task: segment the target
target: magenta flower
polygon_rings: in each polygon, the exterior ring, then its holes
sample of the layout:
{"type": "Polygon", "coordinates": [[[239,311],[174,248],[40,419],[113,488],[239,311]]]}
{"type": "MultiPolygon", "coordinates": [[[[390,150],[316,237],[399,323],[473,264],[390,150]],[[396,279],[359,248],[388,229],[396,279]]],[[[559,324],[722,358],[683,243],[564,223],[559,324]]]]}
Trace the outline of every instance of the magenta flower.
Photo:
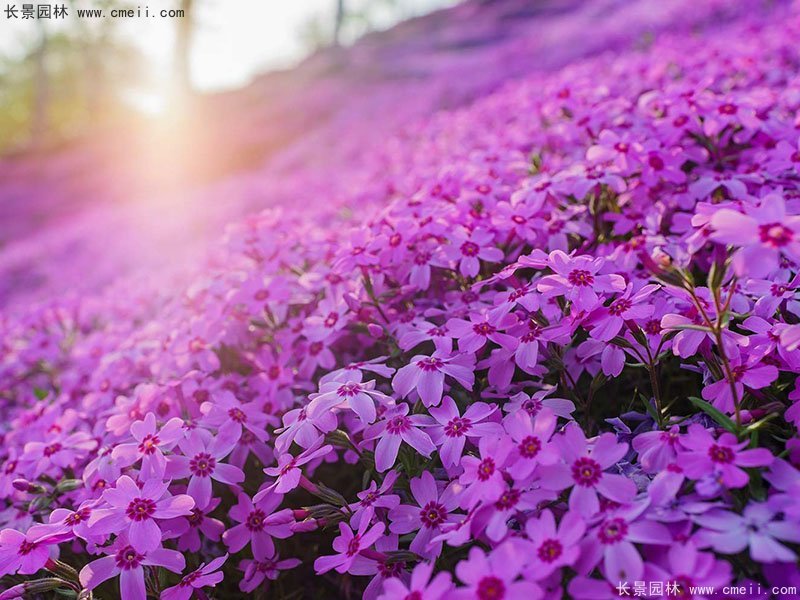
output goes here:
{"type": "Polygon", "coordinates": [[[657,473],[664,470],[669,465],[675,462],[679,450],[683,449],[678,426],[673,426],[667,431],[650,431],[641,433],[633,439],[632,446],[639,455],[639,462],[647,473],[657,473]]]}
{"type": "Polygon", "coordinates": [[[582,542],[582,553],[578,567],[579,572],[587,572],[602,560],[604,573],[608,581],[613,584],[627,580],[641,580],[644,572],[644,563],[639,552],[634,544],[669,546],[673,540],[668,528],[661,523],[641,517],[647,507],[648,501],[643,501],[628,508],[606,514],[599,523],[582,542]]]}
{"type": "Polygon", "coordinates": [[[429,435],[420,428],[431,424],[431,418],[423,415],[414,415],[408,416],[409,409],[407,404],[401,403],[397,407],[386,412],[382,420],[367,428],[364,433],[364,441],[378,439],[375,449],[375,464],[378,472],[383,472],[394,466],[400,446],[403,441],[424,456],[429,457],[436,449],[429,435]]]}
{"type": "Polygon", "coordinates": [[[503,259],[503,252],[492,245],[493,235],[487,231],[479,229],[475,229],[471,231],[462,228],[458,228],[452,232],[450,239],[452,243],[444,248],[447,258],[458,262],[458,271],[465,277],[475,277],[480,269],[480,259],[489,262],[497,262],[503,259]]]}
{"type": "Polygon", "coordinates": [[[474,356],[470,354],[461,354],[449,356],[436,352],[431,356],[417,355],[412,358],[409,364],[399,369],[395,375],[392,384],[393,390],[403,398],[407,397],[415,389],[425,406],[437,406],[441,401],[443,392],[445,376],[450,376],[467,389],[472,389],[474,382],[474,356]]]}
{"type": "Polygon", "coordinates": [[[138,551],[131,545],[127,544],[123,536],[113,545],[107,549],[109,555],[91,562],[81,569],[79,576],[81,585],[86,589],[91,590],[107,580],[118,575],[120,579],[120,600],[146,600],[146,591],[144,573],[144,566],[162,567],[176,573],[182,572],[185,567],[185,560],[183,555],[177,551],[156,547],[148,551],[138,551]]]}
{"type": "Polygon", "coordinates": [[[141,488],[128,476],[121,476],[114,487],[103,492],[102,499],[109,508],[98,508],[93,511],[89,520],[89,530],[90,534],[126,533],[131,546],[141,554],[160,547],[162,535],[161,529],[156,520],[169,519],[189,514],[196,503],[190,496],[183,494],[171,496],[168,492],[168,484],[157,480],[147,480],[141,488]]]}
{"type": "Polygon", "coordinates": [[[243,436],[243,429],[247,431],[257,439],[263,442],[267,441],[266,426],[270,419],[257,404],[253,403],[246,404],[242,403],[230,392],[226,392],[217,397],[213,402],[205,402],[200,406],[204,416],[202,420],[203,424],[218,428],[219,437],[233,444],[243,436]]]}
{"type": "Polygon", "coordinates": [[[321,412],[313,418],[309,418],[307,407],[288,410],[283,416],[283,427],[275,430],[277,436],[274,441],[274,447],[279,452],[286,452],[293,442],[304,448],[308,448],[317,443],[321,435],[335,429],[338,421],[335,413],[329,412],[321,412]]]}
{"type": "Polygon", "coordinates": [[[411,479],[410,485],[412,494],[417,505],[398,505],[389,512],[389,530],[393,533],[402,535],[418,531],[410,545],[411,551],[429,559],[435,559],[441,552],[442,545],[441,541],[432,541],[444,525],[455,522],[459,519],[450,514],[458,507],[459,499],[452,487],[448,487],[440,494],[436,482],[431,474],[425,470],[420,477],[411,479]]]}
{"type": "Polygon", "coordinates": [[[410,598],[416,600],[444,600],[452,590],[452,583],[450,574],[446,572],[437,573],[432,579],[433,563],[419,562],[412,572],[410,580],[407,585],[396,576],[385,580],[382,593],[378,596],[377,600],[406,600],[410,598]]]}
{"type": "Polygon", "coordinates": [[[377,508],[390,510],[400,505],[400,496],[390,493],[398,477],[397,471],[390,471],[384,475],[380,488],[373,479],[367,489],[356,494],[360,501],[349,505],[353,514],[350,520],[351,526],[357,529],[363,520],[371,521],[377,508]]]}
{"type": "Polygon", "coordinates": [[[481,402],[472,403],[467,408],[463,416],[459,414],[457,405],[450,396],[445,396],[440,407],[434,407],[429,410],[430,414],[440,425],[428,428],[429,434],[435,445],[439,447],[439,455],[445,467],[454,467],[460,462],[467,439],[490,435],[494,436],[502,434],[502,428],[499,424],[492,422],[483,422],[495,412],[498,407],[481,402]]]}
{"type": "Polygon", "coordinates": [[[161,593],[161,600],[189,600],[194,593],[194,589],[201,589],[205,587],[214,587],[223,580],[224,576],[219,570],[228,558],[227,553],[225,555],[214,559],[207,564],[203,563],[200,567],[182,578],[182,579],[177,585],[164,589],[161,593]]]}
{"type": "Polygon", "coordinates": [[[17,573],[26,575],[35,573],[44,567],[54,550],[54,545],[70,537],[64,535],[60,536],[45,527],[32,527],[27,534],[11,529],[3,529],[0,533],[0,577],[9,574],[17,573]]]}
{"type": "Polygon", "coordinates": [[[570,511],[564,514],[557,528],[554,516],[550,510],[544,510],[538,518],[529,518],[524,527],[530,541],[528,553],[530,562],[526,567],[525,573],[528,578],[535,580],[540,580],[547,577],[558,568],[574,564],[580,552],[578,544],[585,531],[585,522],[575,513],[570,511]]]}
{"type": "Polygon", "coordinates": [[[758,206],[746,205],[744,213],[728,208],[719,209],[712,217],[711,224],[713,228],[712,239],[719,242],[740,247],[733,259],[733,265],[737,275],[748,275],[752,277],[766,277],[778,269],[780,256],[785,256],[794,262],[800,262],[800,216],[787,216],[785,202],[781,194],[772,192],[763,198],[758,206]]]}
{"type": "Polygon", "coordinates": [[[288,559],[280,560],[278,556],[274,556],[260,560],[244,560],[240,562],[239,568],[244,570],[244,578],[240,583],[240,590],[247,593],[254,591],[261,586],[265,579],[274,580],[278,578],[280,571],[292,569],[300,565],[301,561],[298,559],[288,559]]]}
{"type": "Polygon", "coordinates": [[[225,525],[220,520],[209,516],[221,502],[221,498],[211,498],[207,505],[201,509],[196,506],[188,515],[163,522],[164,539],[178,538],[177,544],[179,550],[184,551],[197,552],[201,547],[201,536],[211,541],[219,541],[225,529],[225,525]]]}
{"type": "Polygon", "coordinates": [[[221,461],[232,449],[229,442],[220,436],[205,441],[198,433],[194,432],[179,442],[183,456],[177,455],[170,458],[170,473],[174,478],[181,479],[189,476],[187,492],[195,501],[196,506],[202,509],[207,506],[212,496],[212,479],[231,486],[241,483],[244,479],[244,472],[235,466],[221,461]]]}
{"type": "Polygon", "coordinates": [[[682,437],[681,444],[688,450],[678,453],[678,462],[688,478],[696,479],[711,477],[729,488],[741,488],[749,483],[749,475],[741,468],[767,466],[773,461],[773,454],[764,448],[746,449],[749,441],[738,442],[735,435],[725,432],[716,441],[709,431],[698,424],[694,424],[689,427],[686,435],[682,437]]]}
{"type": "Polygon", "coordinates": [[[459,588],[449,596],[455,599],[464,600],[479,598],[515,599],[514,598],[536,600],[542,597],[542,591],[536,583],[518,579],[527,561],[526,553],[510,540],[491,551],[488,555],[475,546],[470,551],[468,559],[457,563],[456,572],[459,579],[466,584],[466,588],[459,588]]]}
{"type": "Polygon", "coordinates": [[[60,470],[73,466],[79,458],[86,456],[97,447],[97,441],[85,432],[76,432],[68,435],[62,434],[50,437],[47,441],[28,442],[24,447],[24,452],[20,460],[33,462],[34,467],[32,476],[36,477],[49,471],[54,467],[60,470]]]}
{"type": "Polygon", "coordinates": [[[461,508],[473,508],[480,503],[493,503],[498,500],[506,489],[503,471],[507,464],[513,448],[513,444],[507,437],[482,437],[479,442],[479,457],[469,455],[462,457],[461,462],[464,472],[459,478],[459,483],[465,487],[460,497],[461,508]]]}
{"type": "Polygon", "coordinates": [[[542,408],[535,418],[531,417],[529,413],[523,410],[519,410],[506,416],[503,422],[505,430],[517,446],[512,453],[511,464],[507,470],[510,475],[517,481],[522,481],[531,475],[538,464],[554,464],[558,459],[558,455],[554,451],[549,443],[556,426],[556,416],[547,408],[542,408]]]}
{"type": "Polygon", "coordinates": [[[141,459],[142,463],[140,476],[144,479],[155,478],[163,478],[166,467],[167,461],[163,453],[172,449],[184,435],[184,421],[179,418],[170,419],[161,429],[157,430],[155,413],[150,412],[141,420],[135,421],[130,428],[130,433],[136,441],[132,443],[125,443],[115,446],[112,452],[112,459],[121,467],[126,467],[141,459]]]}
{"type": "Polygon", "coordinates": [[[749,548],[750,556],[755,560],[763,563],[780,562],[794,562],[797,558],[796,554],[777,540],[800,544],[800,525],[796,521],[778,520],[777,515],[766,503],[752,502],[745,507],[742,515],[719,509],[713,509],[703,514],[697,515],[694,520],[703,528],[694,535],[693,540],[700,548],[711,547],[724,554],[735,554],[749,548]]]}
{"type": "Polygon", "coordinates": [[[572,486],[569,502],[570,509],[576,511],[585,518],[594,516],[600,509],[598,493],[608,499],[621,504],[626,504],[632,501],[636,492],[636,487],[633,481],[621,475],[605,472],[625,456],[628,449],[627,444],[617,443],[614,435],[609,433],[600,435],[590,447],[580,427],[572,423],[565,428],[564,433],[554,439],[565,462],[551,465],[543,465],[538,468],[542,478],[541,485],[547,489],[560,490],[572,486]]]}
{"type": "Polygon", "coordinates": [[[316,559],[314,563],[315,570],[319,575],[334,569],[340,573],[345,573],[350,569],[360,552],[369,549],[383,534],[385,527],[384,523],[378,523],[369,530],[370,521],[363,520],[360,526],[355,533],[346,523],[339,523],[340,534],[333,542],[333,548],[338,554],[327,556],[322,556],[316,559]]]}
{"type": "Polygon", "coordinates": [[[315,419],[337,407],[346,406],[355,412],[365,425],[375,421],[376,415],[375,400],[388,406],[392,404],[394,400],[374,388],[376,382],[372,380],[367,382],[358,382],[352,381],[346,382],[330,381],[321,385],[319,394],[310,395],[310,402],[307,407],[308,414],[311,418],[315,419]]]}
{"type": "Polygon", "coordinates": [[[674,544],[670,549],[662,566],[646,563],[644,577],[645,581],[669,581],[677,583],[682,594],[687,595],[693,587],[696,591],[693,597],[702,600],[713,597],[713,594],[699,595],[700,588],[717,590],[731,582],[731,564],[723,560],[716,560],[713,554],[699,551],[694,543],[690,541],[684,544],[674,544]]]}
{"type": "Polygon", "coordinates": [[[576,309],[586,311],[593,309],[599,301],[598,293],[612,293],[621,291],[625,289],[625,281],[621,276],[613,274],[598,274],[604,265],[604,260],[600,258],[593,258],[589,256],[569,256],[560,250],[556,250],[549,254],[548,265],[556,274],[546,276],[539,280],[536,288],[547,298],[563,296],[572,303],[576,309]]]}
{"type": "MultiPolygon", "coordinates": [[[[298,455],[284,454],[279,457],[277,467],[268,467],[263,470],[268,476],[276,478],[274,482],[261,490],[254,496],[253,501],[257,503],[268,494],[272,492],[283,494],[295,489],[299,485],[302,474],[300,467],[310,462],[323,458],[332,452],[333,447],[329,445],[320,446],[316,445],[305,450],[298,455]]],[[[321,439],[318,444],[322,443],[321,439]]]]}
{"type": "MultiPolygon", "coordinates": [[[[752,389],[760,389],[769,386],[778,376],[778,369],[773,365],[761,363],[761,356],[753,355],[744,362],[741,357],[731,360],[731,368],[738,399],[741,399],[744,393],[745,387],[752,389]]],[[[724,378],[703,387],[702,397],[720,410],[729,414],[734,411],[734,401],[728,380],[724,378]]]]}
{"type": "Polygon", "coordinates": [[[640,320],[648,317],[654,313],[654,306],[643,303],[660,287],[656,285],[644,285],[635,294],[633,284],[628,284],[624,292],[608,305],[596,308],[584,323],[591,326],[590,335],[595,339],[606,342],[618,335],[626,320],[640,320]]]}
{"type": "Polygon", "coordinates": [[[507,305],[500,311],[473,313],[469,316],[469,321],[458,318],[452,318],[447,321],[447,328],[458,341],[458,350],[465,353],[475,353],[485,346],[487,341],[491,341],[501,347],[511,350],[515,350],[519,342],[518,338],[500,331],[510,327],[517,323],[516,315],[508,312],[511,307],[507,305]]]}
{"type": "Polygon", "coordinates": [[[292,533],[291,526],[294,521],[291,509],[275,510],[281,503],[283,496],[272,492],[257,502],[253,502],[245,493],[239,493],[238,502],[229,512],[231,518],[240,523],[224,532],[222,539],[231,552],[238,552],[250,542],[253,555],[258,561],[274,554],[275,550],[273,538],[284,539],[289,537],[292,533]]]}

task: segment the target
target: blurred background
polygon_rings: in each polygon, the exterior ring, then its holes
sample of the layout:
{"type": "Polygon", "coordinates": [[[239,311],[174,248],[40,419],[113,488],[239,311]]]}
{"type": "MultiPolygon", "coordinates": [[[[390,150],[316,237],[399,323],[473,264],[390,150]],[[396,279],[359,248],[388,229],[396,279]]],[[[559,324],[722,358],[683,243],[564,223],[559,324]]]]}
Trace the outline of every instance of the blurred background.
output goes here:
{"type": "Polygon", "coordinates": [[[90,2],[59,2],[49,5],[66,7],[66,15],[58,16],[23,18],[23,3],[7,3],[0,27],[0,152],[4,153],[50,147],[118,121],[122,117],[152,116],[180,108],[187,95],[216,93],[245,86],[260,72],[291,68],[320,48],[350,44],[368,32],[387,28],[400,21],[455,3],[451,0],[302,0],[294,3],[277,0],[143,0],[139,2],[97,0],[90,2]],[[131,17],[111,16],[118,9],[147,10],[150,18],[136,14],[131,17]],[[86,11],[102,9],[104,17],[80,16],[77,11],[86,11]],[[180,16],[160,16],[161,9],[180,11],[180,16]]]}

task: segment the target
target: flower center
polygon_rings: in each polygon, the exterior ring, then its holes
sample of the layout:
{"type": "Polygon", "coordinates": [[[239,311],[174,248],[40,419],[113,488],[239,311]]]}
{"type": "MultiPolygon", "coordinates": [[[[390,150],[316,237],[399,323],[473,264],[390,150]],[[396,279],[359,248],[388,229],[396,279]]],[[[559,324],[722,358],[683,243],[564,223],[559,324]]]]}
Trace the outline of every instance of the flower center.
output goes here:
{"type": "Polygon", "coordinates": [[[410,421],[407,417],[402,415],[399,415],[389,420],[386,427],[388,432],[395,435],[399,435],[403,432],[408,431],[411,427],[410,421]]]}
{"type": "Polygon", "coordinates": [[[144,556],[135,551],[131,546],[127,546],[116,553],[115,560],[118,567],[123,570],[130,570],[138,567],[144,558],[144,556]]]}
{"type": "Polygon", "coordinates": [[[324,325],[329,328],[334,327],[338,321],[339,317],[338,313],[334,312],[330,312],[324,321],[324,325]]]}
{"type": "Polygon", "coordinates": [[[774,248],[782,247],[792,242],[794,235],[793,231],[779,223],[763,224],[759,228],[759,233],[762,243],[774,248]]]}
{"type": "Polygon", "coordinates": [[[433,357],[428,357],[421,360],[416,363],[417,367],[424,371],[429,372],[434,372],[439,371],[444,364],[440,359],[433,357]]]}
{"type": "Polygon", "coordinates": [[[538,437],[534,436],[528,436],[521,441],[518,447],[521,456],[530,459],[536,457],[542,448],[542,444],[538,437]]]}
{"type": "Polygon", "coordinates": [[[229,417],[235,421],[239,423],[244,423],[247,421],[247,417],[241,409],[237,408],[231,408],[228,412],[229,417]]]}
{"type": "Polygon", "coordinates": [[[710,447],[708,452],[709,456],[714,463],[727,464],[732,463],[734,459],[734,455],[732,451],[729,447],[721,446],[713,443],[710,447]]]}
{"type": "Polygon", "coordinates": [[[357,383],[350,382],[342,385],[338,388],[337,393],[340,397],[352,397],[361,391],[361,386],[357,383]]]}
{"type": "Polygon", "coordinates": [[[462,255],[469,257],[474,257],[478,255],[479,251],[479,246],[473,242],[467,241],[462,244],[460,248],[462,255]]]}
{"type": "Polygon", "coordinates": [[[547,563],[551,563],[560,557],[563,552],[563,547],[560,541],[556,539],[547,539],[542,542],[537,551],[537,554],[540,560],[547,563]]]}
{"type": "Polygon", "coordinates": [[[208,477],[214,472],[216,465],[216,460],[210,455],[206,453],[199,453],[191,460],[189,466],[192,473],[197,476],[204,477],[208,477]]]}
{"type": "Polygon", "coordinates": [[[160,440],[155,434],[149,434],[144,437],[138,448],[141,454],[152,455],[156,450],[160,440]]]}
{"type": "Polygon", "coordinates": [[[479,335],[484,336],[488,336],[496,331],[495,327],[487,322],[477,324],[473,325],[473,331],[479,335]]]}
{"type": "Polygon", "coordinates": [[[531,398],[523,402],[522,407],[531,417],[536,416],[539,412],[541,410],[542,404],[541,400],[532,398],[531,398]]]}
{"type": "Polygon", "coordinates": [[[131,501],[126,509],[126,514],[128,518],[134,521],[142,521],[150,518],[155,511],[156,507],[155,502],[147,498],[136,498],[132,501],[131,501]]]}
{"type": "Polygon", "coordinates": [[[58,452],[62,449],[62,444],[57,442],[52,444],[45,447],[43,451],[44,456],[50,457],[51,456],[58,452]]]}
{"type": "Polygon", "coordinates": [[[738,112],[738,107],[734,104],[730,103],[726,103],[719,106],[718,111],[720,114],[727,115],[734,115],[738,112]]]}
{"type": "Polygon", "coordinates": [[[352,556],[358,553],[360,549],[360,535],[355,535],[350,541],[348,545],[347,552],[347,556],[352,556]]]}
{"type": "Polygon", "coordinates": [[[608,310],[611,315],[618,316],[630,309],[632,306],[632,302],[628,299],[620,298],[612,303],[608,308],[608,310]]]}
{"type": "Polygon", "coordinates": [[[477,596],[479,600],[500,600],[504,598],[506,594],[506,588],[504,582],[500,579],[494,576],[488,576],[481,579],[477,587],[477,596]]]}
{"type": "Polygon", "coordinates": [[[265,515],[261,509],[256,509],[250,513],[246,521],[246,526],[249,530],[254,532],[263,530],[264,524],[265,515]]]}
{"type": "Polygon", "coordinates": [[[495,463],[493,459],[489,457],[483,459],[479,465],[477,471],[477,476],[480,481],[486,481],[494,474],[495,470],[495,463]]]}
{"type": "Polygon", "coordinates": [[[570,272],[568,276],[568,281],[574,286],[591,286],[594,282],[594,278],[592,274],[588,271],[581,269],[575,269],[570,272]]]}
{"type": "Polygon", "coordinates": [[[598,537],[603,544],[614,544],[624,539],[628,531],[628,525],[622,518],[615,518],[603,523],[598,531],[598,537]]]}
{"type": "Polygon", "coordinates": [[[193,527],[198,527],[202,523],[204,519],[204,515],[202,511],[194,507],[191,512],[187,517],[188,523],[193,527]]]}
{"type": "Polygon", "coordinates": [[[447,516],[447,512],[444,506],[434,501],[430,501],[420,510],[420,517],[424,526],[428,528],[433,528],[444,522],[447,516]]]}
{"type": "Polygon", "coordinates": [[[24,556],[30,553],[39,545],[35,542],[31,542],[24,540],[20,545],[18,551],[18,555],[24,556]]]}
{"type": "Polygon", "coordinates": [[[454,417],[444,428],[445,435],[449,437],[460,437],[465,435],[471,427],[471,420],[459,417],[454,417]]]}
{"type": "Polygon", "coordinates": [[[510,489],[503,493],[496,503],[495,505],[497,509],[502,510],[509,510],[513,508],[518,502],[520,497],[520,492],[516,489],[510,489]]]}
{"type": "Polygon", "coordinates": [[[599,482],[602,472],[600,465],[594,460],[588,457],[581,457],[574,462],[572,468],[572,475],[575,482],[579,485],[585,487],[593,487],[599,482]]]}

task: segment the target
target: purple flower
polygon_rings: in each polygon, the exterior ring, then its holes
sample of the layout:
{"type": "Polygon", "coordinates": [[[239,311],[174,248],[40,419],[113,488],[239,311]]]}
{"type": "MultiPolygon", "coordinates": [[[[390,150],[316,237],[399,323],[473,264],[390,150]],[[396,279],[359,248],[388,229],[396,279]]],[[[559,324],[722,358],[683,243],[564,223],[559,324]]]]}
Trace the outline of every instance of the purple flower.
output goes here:
{"type": "Polygon", "coordinates": [[[450,376],[467,389],[472,389],[474,382],[474,357],[470,354],[463,354],[449,356],[436,352],[431,356],[417,355],[412,358],[409,364],[399,369],[395,375],[392,384],[393,389],[401,398],[405,398],[415,389],[425,406],[437,406],[441,401],[443,392],[445,376],[450,376]]]}
{"type": "Polygon", "coordinates": [[[162,567],[179,574],[185,567],[185,560],[183,555],[177,551],[156,547],[148,551],[140,551],[128,544],[123,535],[110,547],[106,550],[109,555],[91,562],[81,569],[79,576],[81,585],[85,588],[91,590],[107,580],[118,575],[120,579],[120,596],[122,600],[146,600],[146,591],[144,573],[144,566],[162,567]]]}
{"type": "Polygon", "coordinates": [[[264,468],[264,473],[276,479],[272,484],[262,489],[254,496],[253,501],[257,503],[268,494],[272,492],[283,494],[295,489],[299,485],[302,474],[300,467],[308,463],[324,457],[331,453],[333,447],[329,445],[320,446],[316,445],[305,450],[298,455],[284,454],[279,457],[277,467],[264,468]]]}
{"type": "Polygon", "coordinates": [[[625,280],[618,274],[599,274],[604,265],[604,260],[600,258],[593,258],[589,256],[570,256],[559,250],[551,252],[548,259],[548,265],[556,274],[543,277],[537,284],[537,289],[547,298],[563,296],[573,304],[577,310],[589,311],[595,307],[599,300],[598,293],[611,293],[625,290],[625,280]]]}
{"type": "Polygon", "coordinates": [[[375,390],[375,380],[365,382],[357,382],[353,381],[345,382],[330,381],[321,385],[319,394],[312,395],[307,408],[308,414],[312,419],[317,419],[321,414],[326,413],[337,407],[346,406],[355,412],[366,425],[375,421],[376,416],[375,401],[389,405],[393,403],[392,399],[381,392],[375,390]]]}
{"type": "Polygon", "coordinates": [[[228,558],[227,553],[225,555],[214,559],[207,564],[201,564],[198,568],[182,578],[180,582],[176,585],[165,589],[161,592],[161,600],[189,600],[192,596],[195,589],[201,589],[205,587],[213,587],[223,580],[224,576],[219,570],[228,558]]]}
{"type": "Polygon", "coordinates": [[[383,534],[385,527],[384,523],[378,523],[368,530],[370,522],[364,519],[355,533],[346,523],[339,523],[340,534],[333,542],[333,548],[338,554],[327,556],[322,556],[316,559],[314,563],[315,570],[319,575],[334,569],[340,573],[345,573],[350,569],[360,552],[370,548],[383,534]]]}
{"type": "Polygon", "coordinates": [[[89,520],[89,530],[90,534],[126,533],[131,546],[140,553],[145,553],[160,547],[162,535],[161,529],[156,520],[169,519],[189,514],[196,503],[190,496],[183,494],[171,496],[168,492],[169,483],[151,479],[145,482],[141,488],[128,476],[121,476],[115,487],[105,491],[101,497],[107,508],[98,508],[93,511],[89,520]]]}
{"type": "Polygon", "coordinates": [[[185,434],[183,419],[177,418],[170,419],[159,431],[156,425],[156,415],[150,411],[143,420],[135,421],[130,428],[131,435],[136,441],[132,443],[126,443],[116,446],[112,452],[112,459],[121,467],[126,467],[141,459],[141,477],[145,479],[154,478],[163,478],[166,467],[167,461],[163,453],[172,449],[185,434]]]}
{"type": "Polygon", "coordinates": [[[583,433],[577,425],[571,424],[565,428],[564,433],[554,439],[564,461],[557,464],[540,466],[539,471],[542,478],[542,486],[554,490],[561,490],[572,486],[569,502],[570,509],[587,518],[596,514],[600,508],[598,493],[608,499],[621,504],[626,504],[632,501],[637,489],[633,481],[621,475],[605,472],[625,456],[628,449],[627,444],[617,443],[614,435],[609,433],[601,434],[590,447],[583,433]]]}
{"type": "Polygon", "coordinates": [[[398,577],[389,578],[384,582],[382,594],[378,596],[378,600],[444,600],[452,590],[452,584],[450,574],[446,572],[441,572],[431,579],[434,564],[426,562],[420,562],[413,570],[408,584],[404,584],[398,577]]]}
{"type": "Polygon", "coordinates": [[[365,430],[364,435],[364,441],[378,439],[375,448],[375,464],[378,472],[383,472],[394,466],[400,446],[403,441],[424,456],[429,457],[436,449],[429,435],[420,428],[431,424],[431,418],[423,415],[414,415],[408,416],[409,409],[407,404],[399,404],[397,407],[386,412],[383,419],[365,430]]]}
{"type": "Polygon", "coordinates": [[[231,518],[240,523],[224,532],[222,539],[231,552],[238,552],[250,542],[253,555],[258,561],[274,554],[275,550],[273,538],[284,539],[289,537],[292,533],[291,526],[294,521],[291,509],[284,509],[276,512],[276,508],[282,503],[283,495],[272,493],[254,503],[245,493],[239,493],[238,502],[229,512],[231,518]]]}
{"type": "Polygon", "coordinates": [[[508,541],[500,545],[488,554],[476,547],[471,548],[468,559],[457,563],[456,574],[466,587],[458,589],[450,595],[453,599],[466,600],[476,598],[509,598],[522,598],[536,600],[542,597],[542,591],[535,583],[518,579],[527,561],[526,553],[512,542],[508,541]]]}
{"type": "Polygon", "coordinates": [[[467,439],[492,435],[498,435],[502,433],[502,428],[499,424],[492,422],[483,422],[495,412],[498,407],[481,402],[472,403],[467,408],[463,416],[460,415],[455,402],[450,396],[445,396],[440,407],[434,407],[429,410],[430,414],[440,425],[429,428],[429,435],[440,451],[439,455],[445,467],[454,467],[460,462],[467,439]]]}
{"type": "Polygon", "coordinates": [[[546,579],[552,572],[561,567],[574,564],[580,552],[578,544],[585,531],[585,523],[576,513],[569,511],[565,513],[557,527],[555,519],[550,510],[544,510],[538,518],[529,518],[525,525],[525,530],[530,541],[527,554],[530,558],[525,571],[527,577],[534,580],[546,579]]]}
{"type": "Polygon", "coordinates": [[[513,448],[512,442],[506,437],[492,436],[494,437],[482,437],[479,442],[479,457],[469,455],[462,457],[461,462],[464,472],[459,478],[459,483],[465,487],[460,497],[462,508],[473,508],[480,503],[492,503],[497,501],[506,489],[503,473],[513,448]]]}

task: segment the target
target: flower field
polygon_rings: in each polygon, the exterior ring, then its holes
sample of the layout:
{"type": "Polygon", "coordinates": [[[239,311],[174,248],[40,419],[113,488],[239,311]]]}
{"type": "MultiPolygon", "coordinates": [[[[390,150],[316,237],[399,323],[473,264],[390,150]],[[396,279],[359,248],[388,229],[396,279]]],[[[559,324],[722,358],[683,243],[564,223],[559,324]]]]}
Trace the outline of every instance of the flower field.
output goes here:
{"type": "MultiPolygon", "coordinates": [[[[0,328],[0,600],[22,597],[120,598],[363,598],[389,600],[619,598],[642,586],[641,597],[791,598],[800,581],[800,294],[800,3],[674,1],[660,14],[657,3],[630,2],[628,23],[597,19],[602,46],[538,58],[521,39],[472,51],[498,71],[474,75],[483,85],[467,85],[468,69],[447,62],[403,87],[414,107],[390,116],[404,101],[391,81],[245,181],[247,201],[208,217],[221,239],[190,245],[179,263],[154,254],[144,269],[112,262],[126,253],[109,230],[76,260],[54,239],[43,279],[7,293],[0,328]],[[88,279],[79,294],[67,292],[108,242],[113,278],[88,279]],[[749,589],[738,595],[721,591],[728,585],[749,589]],[[447,83],[461,101],[448,105],[447,83]]],[[[594,16],[536,14],[569,39],[571,17],[585,30],[594,16]]],[[[110,224],[103,213],[92,213],[75,230],[96,231],[110,224]]],[[[480,23],[480,3],[471,3],[470,24],[480,23]]],[[[8,277],[10,260],[0,247],[0,271],[8,277]]]]}

